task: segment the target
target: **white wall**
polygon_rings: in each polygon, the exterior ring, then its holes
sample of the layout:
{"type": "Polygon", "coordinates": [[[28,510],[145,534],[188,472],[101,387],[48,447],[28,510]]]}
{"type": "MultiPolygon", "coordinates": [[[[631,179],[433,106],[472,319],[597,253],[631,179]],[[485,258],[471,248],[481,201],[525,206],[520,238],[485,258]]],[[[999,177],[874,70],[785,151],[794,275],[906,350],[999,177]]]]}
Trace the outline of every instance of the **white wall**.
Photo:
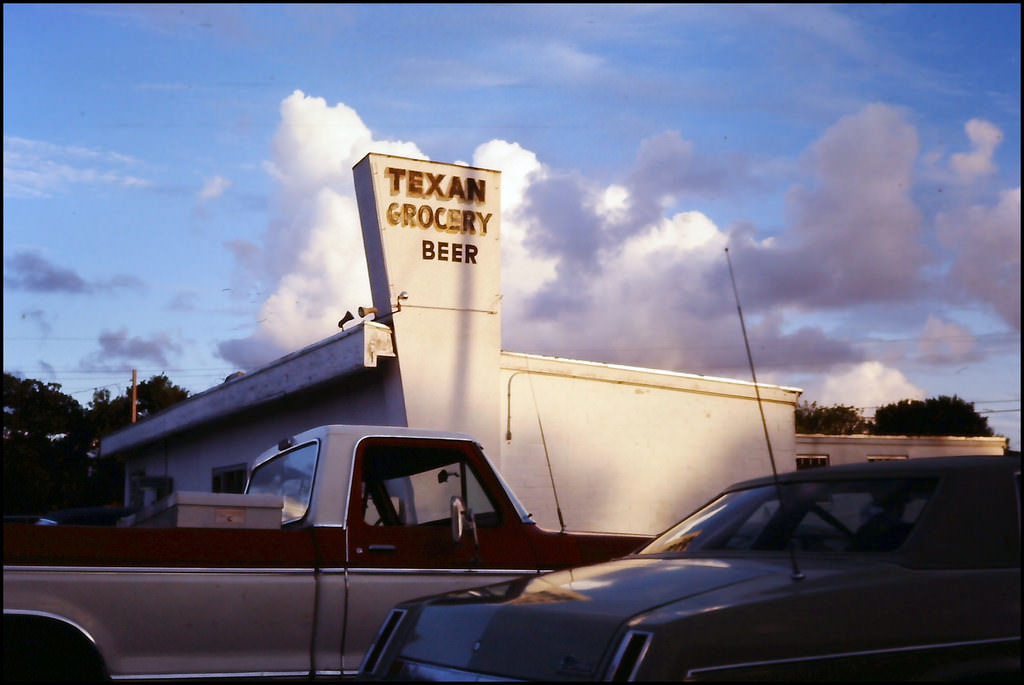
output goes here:
{"type": "MultiPolygon", "coordinates": [[[[560,526],[551,480],[552,476],[567,530],[654,533],[664,530],[733,482],[772,473],[753,384],[738,381],[508,353],[502,353],[502,405],[504,437],[499,468],[509,484],[541,526],[557,530],[560,526]]],[[[794,418],[799,389],[760,385],[774,458],[791,470],[794,463],[794,418]]]]}

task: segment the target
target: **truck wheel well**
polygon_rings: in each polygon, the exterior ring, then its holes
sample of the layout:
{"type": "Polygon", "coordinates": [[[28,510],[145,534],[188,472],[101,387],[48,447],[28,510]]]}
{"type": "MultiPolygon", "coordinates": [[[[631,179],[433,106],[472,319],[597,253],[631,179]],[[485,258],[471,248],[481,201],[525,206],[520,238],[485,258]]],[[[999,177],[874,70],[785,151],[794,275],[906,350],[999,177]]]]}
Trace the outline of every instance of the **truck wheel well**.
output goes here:
{"type": "Polygon", "coordinates": [[[5,614],[3,622],[3,679],[8,682],[29,681],[65,681],[76,682],[106,680],[107,674],[103,659],[92,640],[77,626],[54,617],[29,614],[5,614]]]}

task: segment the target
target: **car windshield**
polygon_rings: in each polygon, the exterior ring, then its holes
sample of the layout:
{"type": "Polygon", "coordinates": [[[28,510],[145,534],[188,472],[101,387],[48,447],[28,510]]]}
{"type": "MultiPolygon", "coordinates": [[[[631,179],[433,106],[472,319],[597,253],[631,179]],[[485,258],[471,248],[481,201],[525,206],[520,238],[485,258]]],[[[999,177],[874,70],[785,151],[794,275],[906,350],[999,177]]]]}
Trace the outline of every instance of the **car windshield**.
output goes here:
{"type": "Polygon", "coordinates": [[[791,544],[794,549],[813,552],[883,552],[895,550],[906,540],[935,489],[936,479],[899,479],[829,480],[767,485],[725,493],[660,536],[638,553],[643,554],[716,551],[771,551],[787,549],[791,544]],[[783,506],[779,505],[780,490],[783,506]]]}

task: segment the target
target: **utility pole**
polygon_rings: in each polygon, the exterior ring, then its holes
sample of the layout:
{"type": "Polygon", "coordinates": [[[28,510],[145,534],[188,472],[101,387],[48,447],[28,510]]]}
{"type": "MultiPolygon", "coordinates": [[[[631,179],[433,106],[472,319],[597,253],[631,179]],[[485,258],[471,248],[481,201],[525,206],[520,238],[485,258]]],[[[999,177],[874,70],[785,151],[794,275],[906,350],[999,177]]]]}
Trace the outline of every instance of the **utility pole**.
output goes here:
{"type": "Polygon", "coordinates": [[[131,407],[131,423],[135,423],[137,420],[137,369],[132,369],[132,384],[131,407]]]}

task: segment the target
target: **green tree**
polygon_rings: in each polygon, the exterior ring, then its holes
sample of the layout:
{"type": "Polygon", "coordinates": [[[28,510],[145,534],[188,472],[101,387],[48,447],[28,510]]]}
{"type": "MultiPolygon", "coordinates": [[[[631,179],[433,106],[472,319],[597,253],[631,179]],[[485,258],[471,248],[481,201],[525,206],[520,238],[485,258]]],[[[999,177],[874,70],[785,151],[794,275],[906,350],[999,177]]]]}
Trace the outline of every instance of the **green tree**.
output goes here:
{"type": "MultiPolygon", "coordinates": [[[[132,421],[131,390],[130,385],[122,396],[112,397],[108,389],[96,390],[89,407],[89,418],[99,437],[129,425],[132,421]]],[[[136,391],[136,413],[139,420],[156,413],[185,399],[190,395],[188,391],[170,382],[166,375],[160,374],[138,384],[136,391]]]]}
{"type": "Polygon", "coordinates": [[[137,406],[138,418],[143,418],[152,415],[189,397],[188,390],[175,385],[169,381],[166,375],[158,374],[139,384],[137,390],[137,406]]]}
{"type": "Polygon", "coordinates": [[[94,438],[84,410],[75,399],[63,393],[60,385],[21,378],[4,372],[3,476],[4,514],[42,513],[54,509],[81,505],[88,497],[88,452],[94,438]]]}
{"type": "Polygon", "coordinates": [[[870,422],[863,417],[859,410],[853,407],[842,405],[836,405],[825,407],[818,406],[816,402],[800,402],[796,408],[795,419],[796,433],[808,434],[843,435],[867,433],[870,427],[870,422]]]}
{"type": "MultiPolygon", "coordinates": [[[[88,407],[88,413],[89,419],[96,431],[97,438],[105,435],[131,423],[131,400],[128,394],[113,397],[109,389],[104,388],[95,391],[88,407]]],[[[130,389],[126,393],[130,393],[130,389]]]]}
{"type": "MultiPolygon", "coordinates": [[[[20,378],[4,372],[3,486],[5,514],[43,513],[55,509],[116,503],[123,499],[124,463],[114,458],[95,458],[100,438],[132,423],[130,388],[124,394],[113,398],[107,389],[96,391],[88,408],[84,408],[73,398],[63,393],[60,385],[20,378]]],[[[137,410],[140,420],[189,397],[188,391],[173,384],[162,373],[139,384],[137,390],[137,410]]]]}
{"type": "Polygon", "coordinates": [[[954,395],[918,400],[907,399],[878,408],[875,412],[873,433],[879,435],[935,436],[939,435],[956,436],[993,436],[993,431],[988,425],[987,419],[976,412],[974,405],[954,395]]]}
{"type": "MultiPolygon", "coordinates": [[[[87,412],[89,420],[95,431],[95,448],[99,448],[99,438],[132,424],[131,386],[123,394],[113,398],[108,388],[95,391],[87,412]]],[[[190,394],[187,390],[171,383],[166,375],[160,374],[138,384],[136,391],[136,417],[140,420],[187,398],[190,394]]],[[[106,457],[95,460],[91,474],[92,490],[103,502],[120,501],[124,496],[125,463],[121,455],[113,457],[106,457]]]]}
{"type": "MultiPolygon", "coordinates": [[[[94,392],[92,400],[87,409],[87,414],[95,435],[93,449],[98,452],[100,438],[131,423],[131,400],[128,394],[112,397],[110,391],[105,388],[94,392]]],[[[125,461],[121,456],[101,458],[94,460],[92,476],[93,487],[98,502],[120,502],[124,498],[125,461]]]]}

